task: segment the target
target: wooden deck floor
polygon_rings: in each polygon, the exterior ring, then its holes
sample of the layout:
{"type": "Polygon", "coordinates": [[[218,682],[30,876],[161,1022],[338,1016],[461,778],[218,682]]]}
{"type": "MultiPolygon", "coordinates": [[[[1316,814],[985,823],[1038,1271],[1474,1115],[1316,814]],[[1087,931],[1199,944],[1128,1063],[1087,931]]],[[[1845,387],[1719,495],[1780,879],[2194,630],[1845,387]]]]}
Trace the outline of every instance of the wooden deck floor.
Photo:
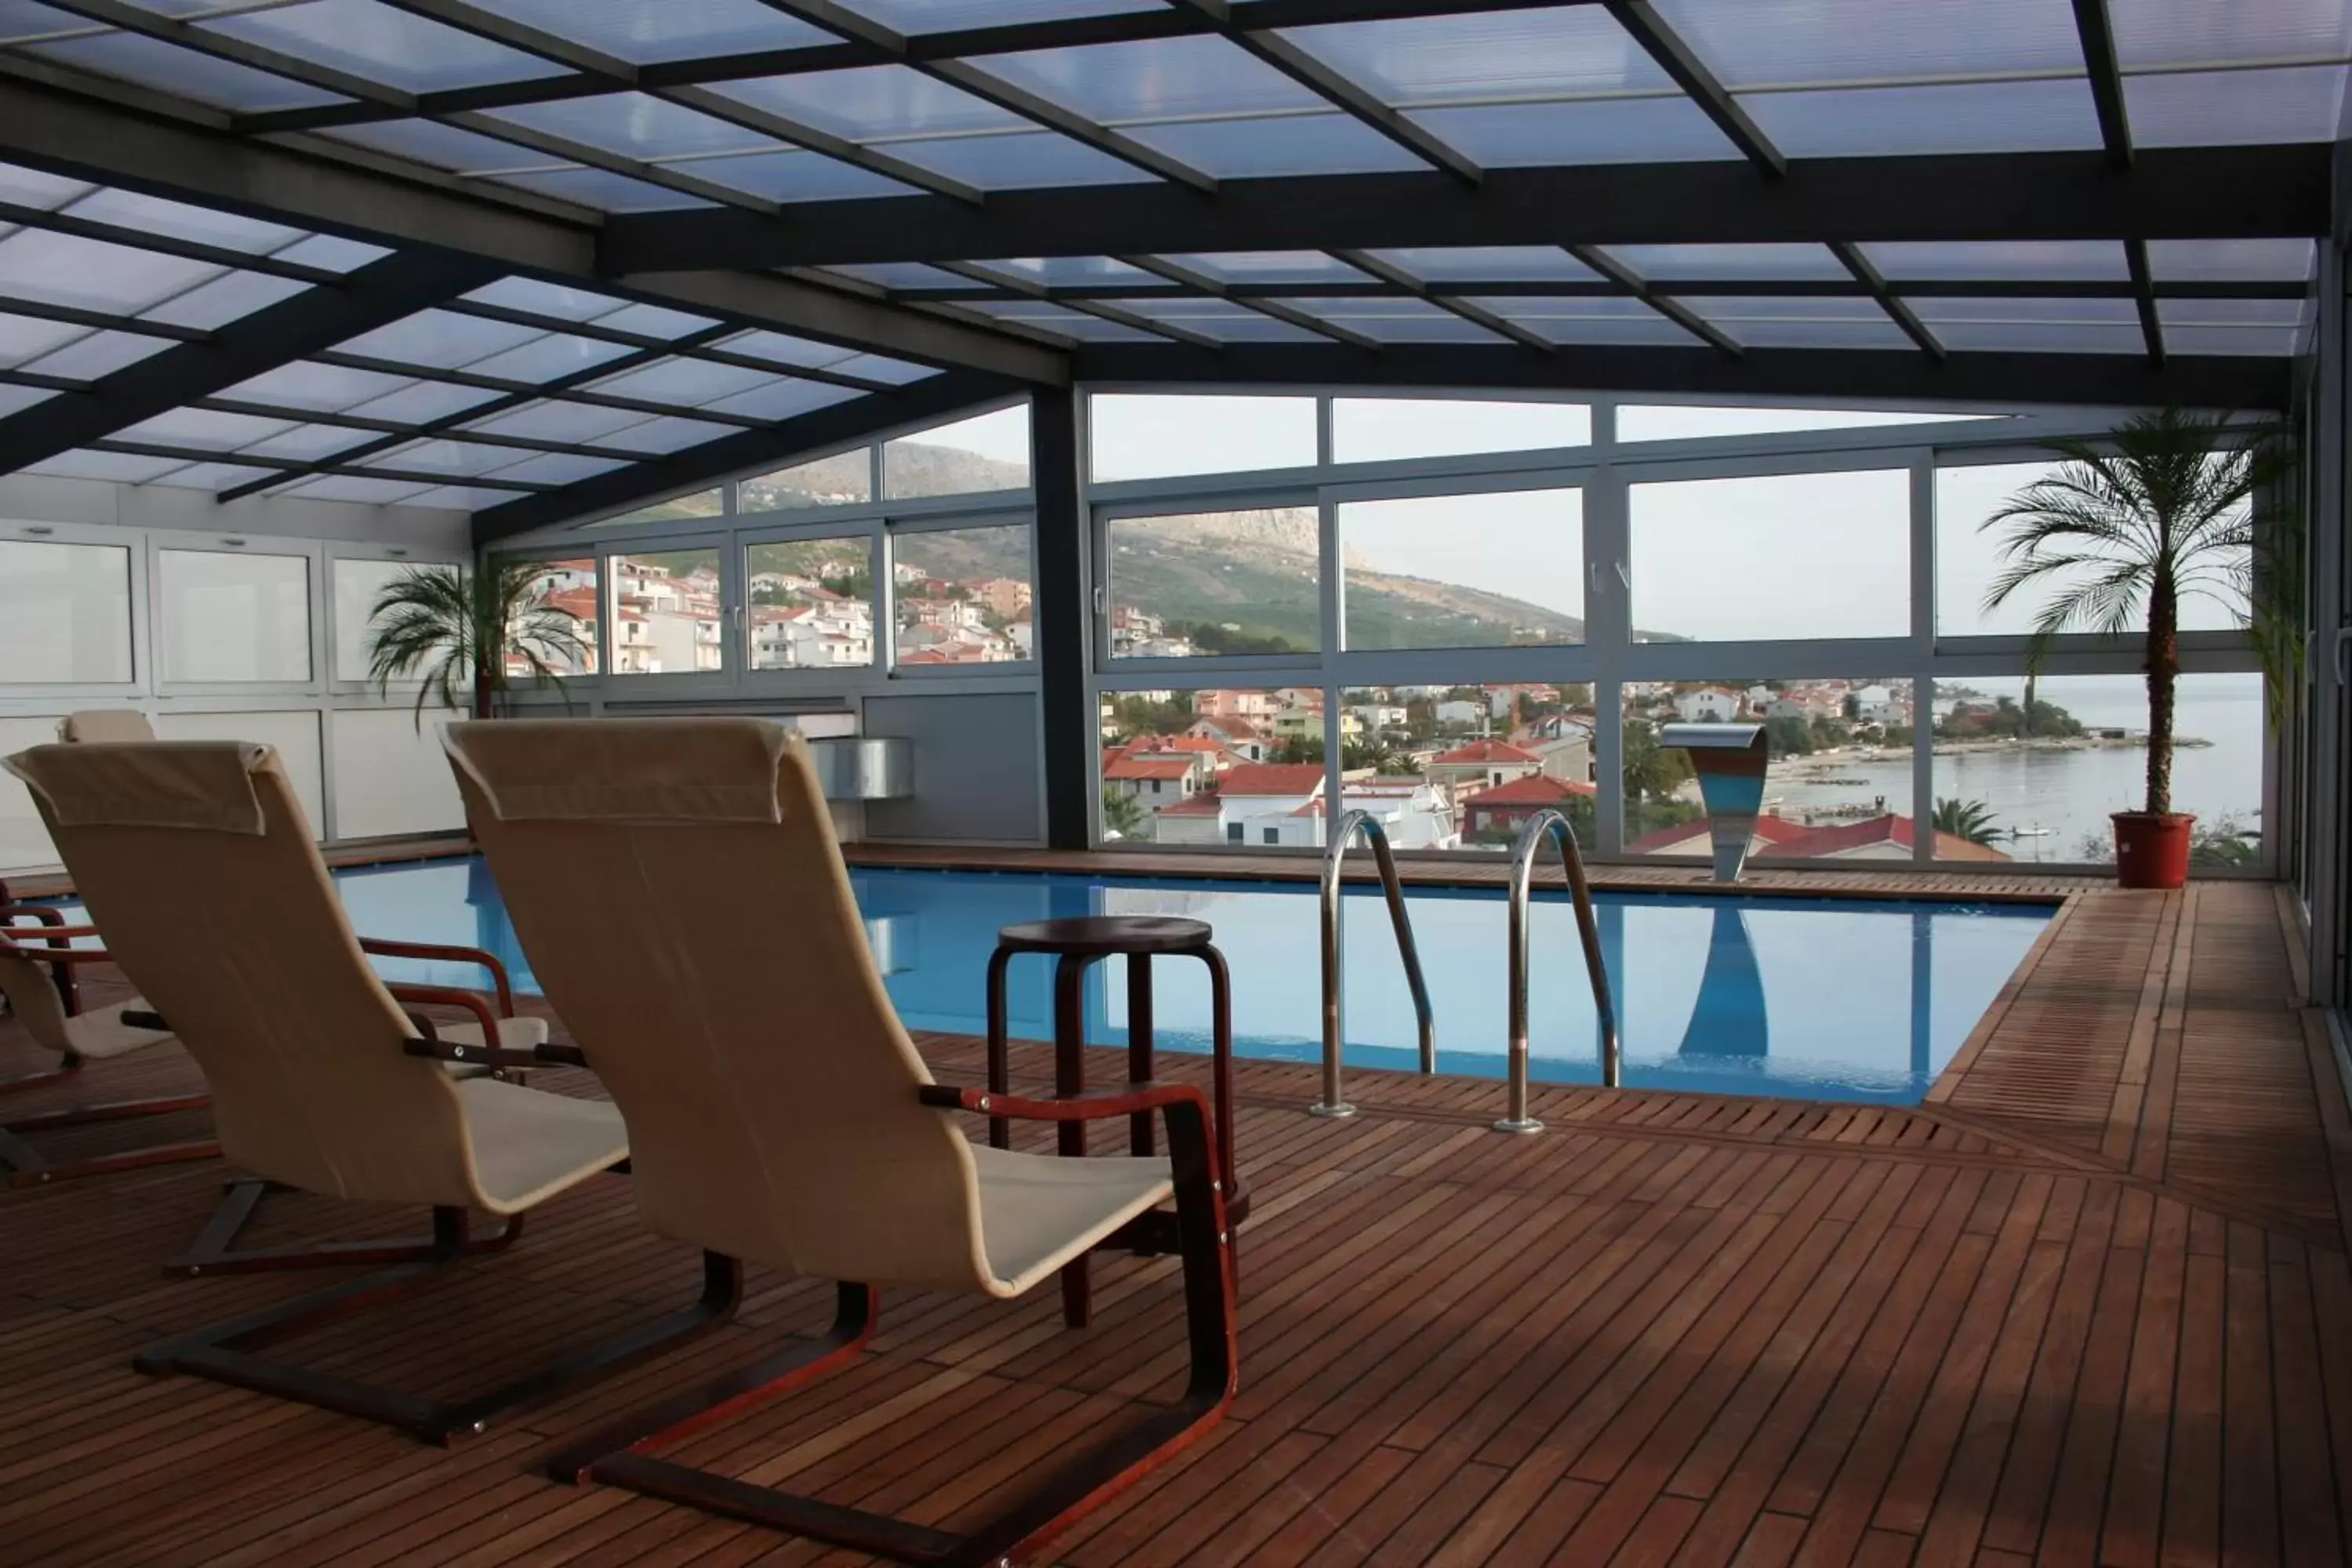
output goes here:
{"type": "MultiPolygon", "coordinates": [[[[2352,1132],[2325,1047],[2300,1011],[2272,888],[2215,883],[2175,895],[2079,895],[1922,1108],[1911,1111],[1573,1088],[1538,1090],[1538,1138],[1495,1135],[1496,1082],[1354,1074],[1355,1121],[1307,1118],[1312,1074],[1290,1064],[1245,1064],[1237,1135],[1258,1207],[1244,1234],[1243,1398],[1213,1438],[1067,1537],[1048,1559],[1087,1568],[1181,1564],[1907,1564],[2344,1563],[2352,1505],[2352,1132]]],[[[846,1563],[854,1559],[608,1489],[568,1490],[534,1476],[533,1458],[603,1415],[820,1326],[822,1288],[761,1278],[742,1321],[709,1341],[448,1453],[355,1422],[194,1380],[146,1381],[127,1367],[134,1347],[319,1282],[284,1277],[166,1283],[153,1265],[192,1237],[224,1173],[197,1164],[0,1197],[0,1564],[846,1563]]],[[[1097,1326],[1066,1333],[1050,1299],[1006,1307],[917,1296],[886,1299],[884,1335],[857,1369],[698,1440],[692,1457],[745,1475],[939,1521],[971,1516],[983,1489],[1175,1386],[1183,1352],[1171,1264],[1098,1261],[1097,1326]]],[[[318,1363],[434,1390],[459,1387],[690,1295],[694,1258],[636,1226],[621,1177],[552,1203],[515,1251],[457,1271],[432,1296],[295,1343],[318,1363]]],[[[358,1235],[397,1220],[299,1199],[277,1210],[274,1236],[358,1235]]],[[[190,1081],[185,1062],[165,1056],[98,1069],[110,1090],[190,1081]]],[[[974,1072],[972,1042],[931,1036],[923,1044],[946,1078],[974,1072]]],[[[0,1073],[35,1065],[0,1024],[0,1073]]]]}

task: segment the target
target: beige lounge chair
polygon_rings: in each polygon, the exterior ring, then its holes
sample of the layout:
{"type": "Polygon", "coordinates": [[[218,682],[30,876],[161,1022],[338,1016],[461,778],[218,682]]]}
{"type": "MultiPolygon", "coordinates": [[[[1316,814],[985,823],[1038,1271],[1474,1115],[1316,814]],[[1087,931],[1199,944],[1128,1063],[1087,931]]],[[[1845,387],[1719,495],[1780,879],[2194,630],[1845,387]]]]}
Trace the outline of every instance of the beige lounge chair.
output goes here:
{"type": "Polygon", "coordinates": [[[146,716],[133,710],[79,710],[67,715],[58,724],[58,733],[60,742],[148,742],[157,738],[146,716]]]}
{"type": "Polygon", "coordinates": [[[723,1304],[709,1301],[530,1373],[491,1394],[450,1404],[425,1400],[266,1360],[247,1348],[425,1283],[469,1250],[468,1209],[507,1218],[505,1233],[471,1243],[479,1251],[510,1241],[526,1210],[627,1159],[626,1131],[615,1108],[487,1078],[453,1079],[444,1062],[491,1067],[566,1058],[492,1047],[500,1021],[472,994],[383,984],[351,931],[288,779],[269,748],[230,742],[39,746],[5,763],[28,786],[79,890],[117,957],[205,1072],[221,1145],[229,1159],[268,1182],[329,1196],[432,1208],[433,1238],[422,1246],[364,1244],[319,1260],[403,1259],[389,1268],[154,1346],[136,1359],[142,1371],[192,1373],[359,1415],[446,1441],[724,1320],[723,1304]],[[419,999],[471,1006],[478,1021],[471,1030],[437,1028],[400,1004],[419,999]]]}
{"type": "Polygon", "coordinates": [[[646,1411],[562,1453],[550,1468],[561,1479],[596,1479],[856,1549],[927,1563],[991,1563],[1013,1560],[1202,1434],[1230,1405],[1235,1380],[1232,1265],[1207,1102],[1196,1089],[1144,1085],[1070,1100],[1042,1102],[936,1085],[898,1021],[877,971],[805,747],[793,733],[764,720],[719,719],[459,722],[445,732],[473,826],[540,983],[629,1121],[638,1206],[655,1231],[704,1248],[709,1268],[739,1279],[743,1262],[836,1282],[836,1318],[830,1333],[646,1411]],[[855,1357],[874,1327],[877,1286],[1019,1298],[1095,1247],[1181,1253],[1193,1372],[1184,1397],[1033,1487],[998,1521],[965,1536],[754,1486],[655,1457],[666,1441],[797,1385],[855,1357]],[[1061,1159],[971,1142],[954,1110],[1064,1121],[1162,1114],[1172,1151],[1167,1158],[1061,1159]]]}

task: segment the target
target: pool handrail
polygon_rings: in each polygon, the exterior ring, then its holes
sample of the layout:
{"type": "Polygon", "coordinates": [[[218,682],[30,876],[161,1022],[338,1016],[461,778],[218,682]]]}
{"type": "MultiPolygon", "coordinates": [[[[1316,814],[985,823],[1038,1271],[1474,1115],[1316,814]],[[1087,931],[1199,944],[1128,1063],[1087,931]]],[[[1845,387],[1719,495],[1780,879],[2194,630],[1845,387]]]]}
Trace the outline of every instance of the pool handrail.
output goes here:
{"type": "Polygon", "coordinates": [[[1360,808],[1344,811],[1334,826],[1325,858],[1321,884],[1321,953],[1323,1052],[1323,1099],[1309,1108],[1313,1115],[1338,1118],[1355,1115],[1357,1109],[1343,1099],[1340,1003],[1343,960],[1339,941],[1341,874],[1349,847],[1360,835],[1372,850],[1417,1015],[1421,1072],[1426,1075],[1436,1071],[1433,1011],[1390,842],[1381,823],[1370,813],[1360,808]]]}
{"type": "Polygon", "coordinates": [[[1547,807],[1533,813],[1522,826],[1514,845],[1510,867],[1507,914],[1508,940],[1508,1101],[1507,1117],[1492,1124],[1496,1131],[1516,1133],[1539,1132],[1545,1124],[1529,1114],[1528,941],[1534,863],[1546,838],[1557,841],[1572,898],[1601,1032],[1601,1073],[1605,1087],[1620,1087],[1622,1055],[1588,878],[1570,822],[1559,810],[1547,807]]]}

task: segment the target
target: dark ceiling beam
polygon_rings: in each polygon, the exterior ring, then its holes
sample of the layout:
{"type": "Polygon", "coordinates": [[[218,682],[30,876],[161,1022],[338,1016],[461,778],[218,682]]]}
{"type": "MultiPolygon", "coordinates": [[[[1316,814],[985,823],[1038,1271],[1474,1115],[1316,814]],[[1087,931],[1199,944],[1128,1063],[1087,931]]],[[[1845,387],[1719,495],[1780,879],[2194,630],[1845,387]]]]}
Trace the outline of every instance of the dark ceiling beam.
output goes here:
{"type": "Polygon", "coordinates": [[[1253,311],[1328,340],[1366,348],[1379,348],[1378,341],[1271,299],[1260,298],[1242,299],[1232,295],[1223,282],[1206,274],[1163,258],[1146,256],[1124,256],[1114,258],[1180,286],[1184,292],[1224,300],[1253,311]]]}
{"type": "Polygon", "coordinates": [[[1754,165],[1775,178],[1786,173],[1788,162],[1713,73],[1646,0],[1605,0],[1610,15],[1754,165]]]}
{"type": "Polygon", "coordinates": [[[1500,245],[2206,237],[2267,237],[2328,233],[2332,148],[2319,143],[2144,151],[2125,172],[2096,152],[1872,157],[1795,161],[1782,179],[1759,181],[1748,164],[1731,162],[1489,170],[1478,191],[1436,172],[1226,181],[1213,203],[1189,191],[1139,184],[1071,190],[993,192],[982,210],[929,196],[798,204],[789,220],[725,210],[615,216],[604,226],[604,267],[617,273],[718,266],[756,268],[1033,256],[1500,245]]]}
{"type": "MultiPolygon", "coordinates": [[[[1106,300],[1069,300],[1063,308],[1163,338],[1203,347],[1215,348],[1217,340],[1184,327],[1168,325],[1106,300]]],[[[979,281],[983,279],[997,286],[999,298],[1045,300],[1044,286],[1013,276],[999,274],[968,263],[942,263],[942,269],[979,281]]]]}
{"type": "Polygon", "coordinates": [[[2135,238],[2126,242],[2126,247],[2134,297],[2147,355],[2152,363],[2160,366],[2166,362],[2166,351],[2156,293],[2153,284],[2148,247],[2146,240],[2135,238]]]}
{"type": "Polygon", "coordinates": [[[1239,14],[1228,0],[1171,0],[1176,10],[1190,10],[1208,19],[1215,34],[1414,156],[1475,187],[1482,179],[1483,170],[1466,155],[1280,34],[1242,25],[1237,18],[1252,7],[1245,4],[1239,14]]]}
{"type": "Polygon", "coordinates": [[[1947,351],[1911,308],[1895,294],[1881,272],[1855,243],[1842,241],[1832,244],[1830,248],[1854,280],[1922,351],[1937,360],[1944,359],[1947,351]]]}
{"type": "Polygon", "coordinates": [[[1341,250],[1329,252],[1337,260],[1363,271],[1379,280],[1381,289],[1371,292],[1390,292],[1420,299],[1505,339],[1547,353],[1556,352],[1556,344],[1475,303],[1470,298],[1441,295],[1402,268],[1363,251],[1341,250]]]}
{"type": "MultiPolygon", "coordinates": [[[[1229,284],[1224,292],[1236,300],[1256,298],[1303,300],[1381,296],[1424,298],[1455,307],[1479,298],[1592,298],[1621,294],[1623,289],[1607,280],[1459,280],[1423,283],[1396,268],[1386,268],[1398,274],[1398,280],[1229,284]]],[[[2137,297],[2137,286],[2127,278],[2111,280],[1952,279],[1914,279],[1883,280],[1886,292],[1897,298],[2111,299],[2137,297]]],[[[1851,277],[1843,279],[1650,279],[1648,286],[1657,295],[1699,299],[1710,297],[1867,298],[1874,290],[1851,277]]],[[[2311,290],[2306,281],[2155,280],[2151,287],[2159,299],[2305,299],[2311,290]]],[[[955,303],[1017,297],[1003,285],[976,283],[967,288],[877,291],[907,304],[955,303]]],[[[1051,287],[1034,296],[1060,304],[1083,300],[1131,299],[1139,292],[1133,284],[1097,283],[1051,287]]],[[[1331,253],[1367,271],[1386,267],[1368,252],[1342,251],[1331,253]]]]}
{"type": "MultiPolygon", "coordinates": [[[[845,444],[914,422],[946,416],[1014,389],[1003,379],[969,372],[951,372],[895,393],[834,405],[756,431],[721,438],[544,493],[476,512],[473,521],[475,546],[481,548],[520,534],[596,514],[618,512],[659,498],[709,485],[739,472],[787,463],[802,454],[845,444]]],[[[1183,353],[1202,353],[1186,345],[1170,344],[1183,353]]]]}
{"type": "Polygon", "coordinates": [[[90,384],[85,390],[58,396],[0,421],[0,473],[10,472],[207,396],[289,361],[310,354],[480,286],[499,275],[496,268],[478,258],[420,252],[396,253],[356,269],[336,285],[315,288],[250,314],[196,342],[183,343],[90,384]]]}
{"type": "Polygon", "coordinates": [[[2131,167],[2135,153],[2128,124],[2123,81],[2107,0],[2073,0],[2074,15],[2104,146],[2110,161],[2118,170],[2131,167]]]}
{"type": "Polygon", "coordinates": [[[1249,384],[1254,386],[1524,389],[1987,403],[2280,409],[2292,402],[2294,362],[2285,358],[2186,356],[2154,367],[2143,356],[2060,353],[1958,353],[1943,360],[1879,350],[1748,349],[1738,357],[1703,348],[1566,345],[1548,358],[1480,346],[1391,344],[1376,353],[1336,344],[1230,345],[1213,353],[1179,345],[1081,344],[1073,356],[1081,379],[1098,382],[1249,384]]]}
{"type": "Polygon", "coordinates": [[[1655,293],[1645,279],[1598,247],[1571,245],[1564,247],[1575,259],[1616,285],[1621,291],[1642,301],[1654,311],[1722,353],[1734,356],[1744,353],[1743,346],[1706,320],[1672,298],[1655,293]]]}
{"type": "MultiPolygon", "coordinates": [[[[1028,381],[1065,383],[1067,366],[1057,352],[1021,339],[870,300],[849,301],[836,290],[782,278],[711,273],[617,280],[599,276],[597,229],[419,180],[405,180],[310,153],[126,110],[24,79],[0,79],[0,159],[138,191],[388,245],[437,247],[494,260],[504,269],[536,274],[660,303],[712,310],[760,326],[943,366],[972,368],[1028,381]]],[[[965,205],[929,195],[906,199],[965,205]]],[[[782,221],[745,212],[754,222],[782,221]]]]}

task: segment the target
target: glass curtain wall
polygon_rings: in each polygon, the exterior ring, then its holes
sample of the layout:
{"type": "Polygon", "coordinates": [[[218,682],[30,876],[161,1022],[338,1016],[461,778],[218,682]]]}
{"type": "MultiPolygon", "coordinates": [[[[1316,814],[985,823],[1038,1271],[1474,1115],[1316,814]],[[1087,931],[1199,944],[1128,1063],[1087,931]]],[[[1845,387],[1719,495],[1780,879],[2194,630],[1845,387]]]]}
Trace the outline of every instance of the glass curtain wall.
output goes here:
{"type": "MultiPolygon", "coordinates": [[[[1373,813],[1400,848],[1496,854],[1537,811],[1558,810],[1599,857],[1705,858],[1703,814],[1685,755],[1659,742],[1667,723],[1708,719],[1764,724],[1773,760],[1752,858],[1791,864],[1883,860],[2000,868],[2090,865],[2112,858],[2107,814],[2141,805],[2147,721],[2137,638],[2066,636],[2032,668],[2028,642],[2040,590],[1988,608],[1987,593],[2004,563],[2000,505],[2051,468],[2037,442],[2111,429],[2122,410],[1697,405],[1633,399],[1105,392],[1089,407],[1103,843],[1267,849],[1316,844],[1328,803],[1373,813]],[[1275,786],[1289,821],[1319,829],[1265,832],[1275,786]]],[[[2198,599],[2186,616],[2175,808],[2197,814],[2200,870],[2264,870],[2274,771],[2256,657],[2228,591],[2198,599]]]]}

